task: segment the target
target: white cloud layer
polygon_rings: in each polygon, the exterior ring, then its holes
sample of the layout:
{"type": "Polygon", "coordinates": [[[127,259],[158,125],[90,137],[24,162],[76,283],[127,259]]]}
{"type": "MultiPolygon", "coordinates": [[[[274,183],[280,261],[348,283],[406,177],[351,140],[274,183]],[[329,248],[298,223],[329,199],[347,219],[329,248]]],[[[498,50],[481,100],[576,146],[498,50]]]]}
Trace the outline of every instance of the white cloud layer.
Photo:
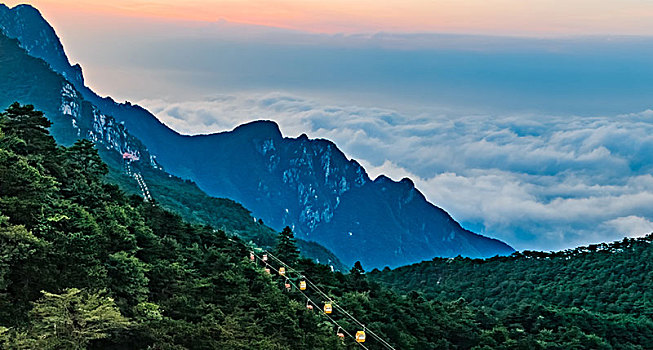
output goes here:
{"type": "Polygon", "coordinates": [[[260,119],[270,119],[279,123],[285,136],[297,136],[304,132],[310,137],[332,139],[348,156],[359,160],[373,177],[383,173],[395,179],[410,177],[430,201],[448,211],[467,228],[504,240],[518,249],[534,249],[553,250],[653,232],[653,111],[607,117],[496,115],[458,115],[437,113],[407,114],[387,109],[329,105],[287,94],[267,94],[219,95],[202,101],[172,102],[161,100],[145,100],[139,102],[172,128],[186,134],[208,133],[229,130],[244,122],[260,119]]]}

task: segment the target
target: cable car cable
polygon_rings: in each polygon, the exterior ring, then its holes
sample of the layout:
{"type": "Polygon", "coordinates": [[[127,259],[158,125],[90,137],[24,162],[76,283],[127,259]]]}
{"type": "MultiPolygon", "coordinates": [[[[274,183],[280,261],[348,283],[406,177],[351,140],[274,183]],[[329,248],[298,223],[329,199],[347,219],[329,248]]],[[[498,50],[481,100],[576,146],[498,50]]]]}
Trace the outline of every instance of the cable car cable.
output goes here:
{"type": "MultiPolygon", "coordinates": [[[[324,297],[329,300],[330,300],[332,305],[339,309],[347,316],[352,320],[365,329],[384,346],[389,349],[395,350],[395,348],[382,338],[372,331],[361,322],[343,308],[332,298],[327,295],[309,279],[304,276],[304,278],[308,283],[312,285],[314,289],[324,297]]],[[[288,265],[272,254],[267,252],[268,256],[272,257],[272,258],[285,266],[289,271],[293,271],[299,274],[299,272],[288,265]]]]}
{"type": "Polygon", "coordinates": [[[316,290],[319,293],[326,299],[330,300],[334,300],[333,299],[325,293],[318,287],[309,279],[298,271],[293,268],[282,261],[271,253],[267,252],[268,256],[272,258],[277,261],[283,265],[290,271],[292,271],[304,277],[308,284],[311,284],[316,290]]]}
{"type": "MultiPolygon", "coordinates": [[[[355,343],[362,347],[363,349],[368,350],[370,350],[364,345],[356,341],[356,337],[350,333],[336,321],[331,317],[325,313],[320,313],[323,315],[328,318],[331,322],[340,328],[346,334],[355,341],[355,343]]],[[[316,303],[295,285],[292,281],[288,280],[309,302],[319,309],[319,305],[316,303]]],[[[278,273],[280,271],[275,268],[271,266],[268,265],[270,268],[278,273]]],[[[255,254],[256,258],[262,261],[263,263],[263,260],[255,254]]]]}
{"type": "Polygon", "coordinates": [[[334,299],[330,297],[305,276],[301,274],[296,270],[269,252],[267,252],[268,256],[272,258],[280,263],[285,266],[288,271],[293,271],[303,277],[308,283],[308,284],[312,285],[314,289],[324,297],[329,300],[330,300],[332,305],[341,310],[344,314],[350,318],[374,337],[384,345],[388,349],[396,350],[394,347],[367,327],[361,322],[352,315],[348,313],[345,309],[338,305],[338,304],[334,299]]]}
{"type": "MultiPolygon", "coordinates": [[[[359,325],[371,335],[379,341],[384,346],[389,349],[396,350],[395,348],[382,338],[372,331],[366,326],[343,308],[337,304],[334,299],[330,297],[325,293],[304,275],[287,264],[268,251],[267,250],[263,250],[264,253],[284,266],[289,272],[293,272],[297,274],[305,280],[320,294],[328,300],[336,307],[341,310],[344,314],[359,325]]],[[[255,254],[257,258],[267,265],[278,273],[280,271],[271,266],[265,261],[259,257],[255,254]]],[[[308,297],[291,281],[291,282],[308,300],[308,297]]],[[[311,300],[311,301],[315,306],[319,306],[318,305],[311,300]]],[[[242,245],[249,249],[251,247],[247,247],[241,242],[242,245]]],[[[325,316],[330,317],[326,313],[325,316]]],[[[230,239],[231,241],[236,242],[234,241],[230,239]]]]}

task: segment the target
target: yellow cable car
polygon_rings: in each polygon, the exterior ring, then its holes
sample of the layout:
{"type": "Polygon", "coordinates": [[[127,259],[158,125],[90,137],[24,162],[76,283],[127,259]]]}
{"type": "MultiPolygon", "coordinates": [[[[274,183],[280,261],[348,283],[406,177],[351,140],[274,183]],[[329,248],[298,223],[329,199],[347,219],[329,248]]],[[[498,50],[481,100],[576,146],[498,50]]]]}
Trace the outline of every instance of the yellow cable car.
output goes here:
{"type": "Polygon", "coordinates": [[[307,286],[306,281],[300,281],[299,285],[300,289],[300,290],[304,291],[302,290],[306,290],[307,286]]]}
{"type": "Polygon", "coordinates": [[[268,260],[268,256],[267,254],[263,254],[262,259],[264,262],[268,260]]]}
{"type": "Polygon", "coordinates": [[[332,307],[331,303],[325,303],[324,308],[324,312],[327,314],[331,314],[332,312],[332,307]]]}
{"type": "Polygon", "coordinates": [[[364,331],[357,331],[355,336],[356,342],[360,343],[364,343],[366,339],[366,336],[364,331]]]}
{"type": "Polygon", "coordinates": [[[279,270],[279,275],[284,276],[285,276],[286,271],[285,268],[286,267],[280,267],[279,270]]]}

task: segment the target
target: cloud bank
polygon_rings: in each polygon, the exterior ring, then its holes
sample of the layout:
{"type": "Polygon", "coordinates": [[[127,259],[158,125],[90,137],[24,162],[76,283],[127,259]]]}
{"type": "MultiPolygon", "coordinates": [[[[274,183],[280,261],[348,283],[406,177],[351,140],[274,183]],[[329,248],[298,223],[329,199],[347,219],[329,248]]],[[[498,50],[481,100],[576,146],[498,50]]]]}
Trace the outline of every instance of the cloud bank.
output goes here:
{"type": "Polygon", "coordinates": [[[296,136],[305,133],[314,138],[326,138],[335,142],[347,155],[360,161],[372,177],[385,174],[395,179],[410,177],[430,201],[446,210],[467,228],[506,241],[518,249],[556,250],[584,244],[646,234],[653,230],[653,110],[627,115],[594,117],[537,115],[462,115],[434,112],[411,114],[388,109],[324,104],[314,100],[283,93],[266,94],[224,94],[199,101],[175,102],[160,100],[144,100],[139,102],[172,128],[182,133],[193,134],[230,130],[241,123],[258,119],[271,119],[279,123],[285,136],[296,136]]]}

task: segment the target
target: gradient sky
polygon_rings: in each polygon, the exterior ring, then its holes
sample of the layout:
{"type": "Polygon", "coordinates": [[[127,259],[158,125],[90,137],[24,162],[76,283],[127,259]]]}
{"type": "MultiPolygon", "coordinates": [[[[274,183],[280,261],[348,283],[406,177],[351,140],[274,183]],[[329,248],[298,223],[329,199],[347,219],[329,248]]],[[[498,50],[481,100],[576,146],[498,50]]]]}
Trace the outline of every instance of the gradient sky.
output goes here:
{"type": "MultiPolygon", "coordinates": [[[[391,31],[396,32],[449,32],[475,34],[492,34],[521,36],[528,35],[544,36],[608,34],[653,35],[653,2],[646,0],[466,0],[288,0],[118,0],[107,1],[86,0],[38,0],[29,2],[47,14],[55,14],[62,22],[73,16],[93,14],[107,17],[133,17],[203,21],[216,21],[220,19],[251,24],[259,24],[315,32],[336,33],[391,31]]],[[[8,1],[7,5],[12,6],[22,1],[8,1]]]]}

